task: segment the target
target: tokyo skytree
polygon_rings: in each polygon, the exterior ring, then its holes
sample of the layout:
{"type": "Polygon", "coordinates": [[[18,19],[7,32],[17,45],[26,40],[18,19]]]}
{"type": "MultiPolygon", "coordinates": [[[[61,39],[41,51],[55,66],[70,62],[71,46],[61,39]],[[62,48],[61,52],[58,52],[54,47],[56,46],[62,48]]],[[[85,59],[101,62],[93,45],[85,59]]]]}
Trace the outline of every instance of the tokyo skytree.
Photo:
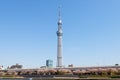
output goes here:
{"type": "Polygon", "coordinates": [[[57,44],[57,67],[62,67],[63,66],[62,63],[62,38],[63,34],[62,30],[62,26],[61,13],[60,6],[59,8],[59,13],[58,24],[57,37],[58,38],[57,41],[58,39],[57,44]]]}

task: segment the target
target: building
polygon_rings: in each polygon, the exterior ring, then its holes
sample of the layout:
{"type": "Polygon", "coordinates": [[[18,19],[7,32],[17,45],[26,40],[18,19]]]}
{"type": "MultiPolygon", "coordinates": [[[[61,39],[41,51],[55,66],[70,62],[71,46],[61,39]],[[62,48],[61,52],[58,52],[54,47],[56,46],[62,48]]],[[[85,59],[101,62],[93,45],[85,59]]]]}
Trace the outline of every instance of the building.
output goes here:
{"type": "Polygon", "coordinates": [[[44,69],[48,68],[46,66],[41,66],[40,68],[44,69]]]}
{"type": "Polygon", "coordinates": [[[46,61],[46,67],[48,68],[52,68],[53,66],[53,61],[49,59],[47,60],[46,61]]]}
{"type": "Polygon", "coordinates": [[[16,64],[14,66],[13,64],[10,68],[9,66],[8,69],[22,69],[22,65],[16,64]]]}
{"type": "Polygon", "coordinates": [[[59,67],[59,68],[63,66],[62,61],[62,38],[63,34],[62,29],[62,24],[61,15],[60,6],[59,9],[59,13],[58,26],[57,35],[58,39],[57,43],[58,41],[57,46],[57,67],[59,67]]]}
{"type": "Polygon", "coordinates": [[[4,70],[4,67],[2,66],[0,66],[0,70],[4,70]]]}
{"type": "Polygon", "coordinates": [[[71,64],[67,66],[70,68],[73,68],[73,64],[71,64]]]}

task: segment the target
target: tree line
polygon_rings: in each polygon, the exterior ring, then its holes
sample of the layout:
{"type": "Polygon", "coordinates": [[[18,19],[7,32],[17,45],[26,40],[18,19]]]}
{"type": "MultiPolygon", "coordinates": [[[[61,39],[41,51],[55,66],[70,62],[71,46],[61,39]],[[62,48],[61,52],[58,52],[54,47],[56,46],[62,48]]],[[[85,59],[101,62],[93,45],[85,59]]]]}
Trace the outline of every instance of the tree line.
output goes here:
{"type": "Polygon", "coordinates": [[[87,76],[87,77],[92,76],[104,76],[102,77],[116,76],[116,75],[119,76],[120,74],[120,68],[107,68],[103,69],[105,68],[93,69],[73,69],[75,70],[71,69],[61,69],[63,68],[58,69],[50,68],[52,69],[47,68],[45,69],[41,69],[33,70],[27,69],[29,70],[1,70],[0,73],[0,77],[9,76],[37,76],[35,75],[39,76],[43,76],[48,75],[46,76],[55,75],[72,75],[70,76],[75,75],[76,75],[80,77],[87,76]]]}

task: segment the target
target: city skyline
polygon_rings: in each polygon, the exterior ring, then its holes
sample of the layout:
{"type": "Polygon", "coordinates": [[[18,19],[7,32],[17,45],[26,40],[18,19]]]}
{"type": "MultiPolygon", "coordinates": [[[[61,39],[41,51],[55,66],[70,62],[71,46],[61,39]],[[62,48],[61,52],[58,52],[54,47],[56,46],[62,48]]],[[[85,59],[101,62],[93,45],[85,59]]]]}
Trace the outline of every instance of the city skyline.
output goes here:
{"type": "Polygon", "coordinates": [[[57,23],[58,19],[58,8],[61,3],[62,11],[62,16],[64,36],[63,37],[63,57],[64,63],[62,63],[66,66],[70,64],[72,64],[75,66],[94,66],[109,65],[113,65],[117,63],[120,64],[120,36],[119,38],[120,32],[120,14],[119,16],[120,12],[119,10],[120,6],[120,1],[118,0],[112,1],[114,0],[68,0],[65,1],[61,0],[53,0],[55,1],[43,0],[39,1],[39,0],[34,1],[30,0],[22,0],[18,1],[14,0],[7,0],[3,1],[0,1],[0,35],[0,54],[1,56],[0,61],[0,65],[2,65],[6,67],[14,64],[18,63],[22,65],[26,68],[38,68],[41,66],[45,65],[46,60],[48,59],[52,59],[54,63],[53,63],[55,68],[56,64],[57,42],[56,31],[58,27],[57,23]]]}

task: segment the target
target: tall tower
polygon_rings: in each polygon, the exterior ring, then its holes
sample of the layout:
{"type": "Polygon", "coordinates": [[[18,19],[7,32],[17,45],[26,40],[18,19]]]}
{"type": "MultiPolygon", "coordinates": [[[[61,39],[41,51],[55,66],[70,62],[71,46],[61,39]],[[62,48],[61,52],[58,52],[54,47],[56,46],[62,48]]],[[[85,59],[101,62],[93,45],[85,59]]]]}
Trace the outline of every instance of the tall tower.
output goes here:
{"type": "Polygon", "coordinates": [[[59,12],[58,25],[57,35],[58,39],[57,48],[57,67],[62,67],[63,66],[62,63],[62,37],[63,33],[62,30],[62,26],[61,13],[60,6],[59,8],[59,12]]]}

